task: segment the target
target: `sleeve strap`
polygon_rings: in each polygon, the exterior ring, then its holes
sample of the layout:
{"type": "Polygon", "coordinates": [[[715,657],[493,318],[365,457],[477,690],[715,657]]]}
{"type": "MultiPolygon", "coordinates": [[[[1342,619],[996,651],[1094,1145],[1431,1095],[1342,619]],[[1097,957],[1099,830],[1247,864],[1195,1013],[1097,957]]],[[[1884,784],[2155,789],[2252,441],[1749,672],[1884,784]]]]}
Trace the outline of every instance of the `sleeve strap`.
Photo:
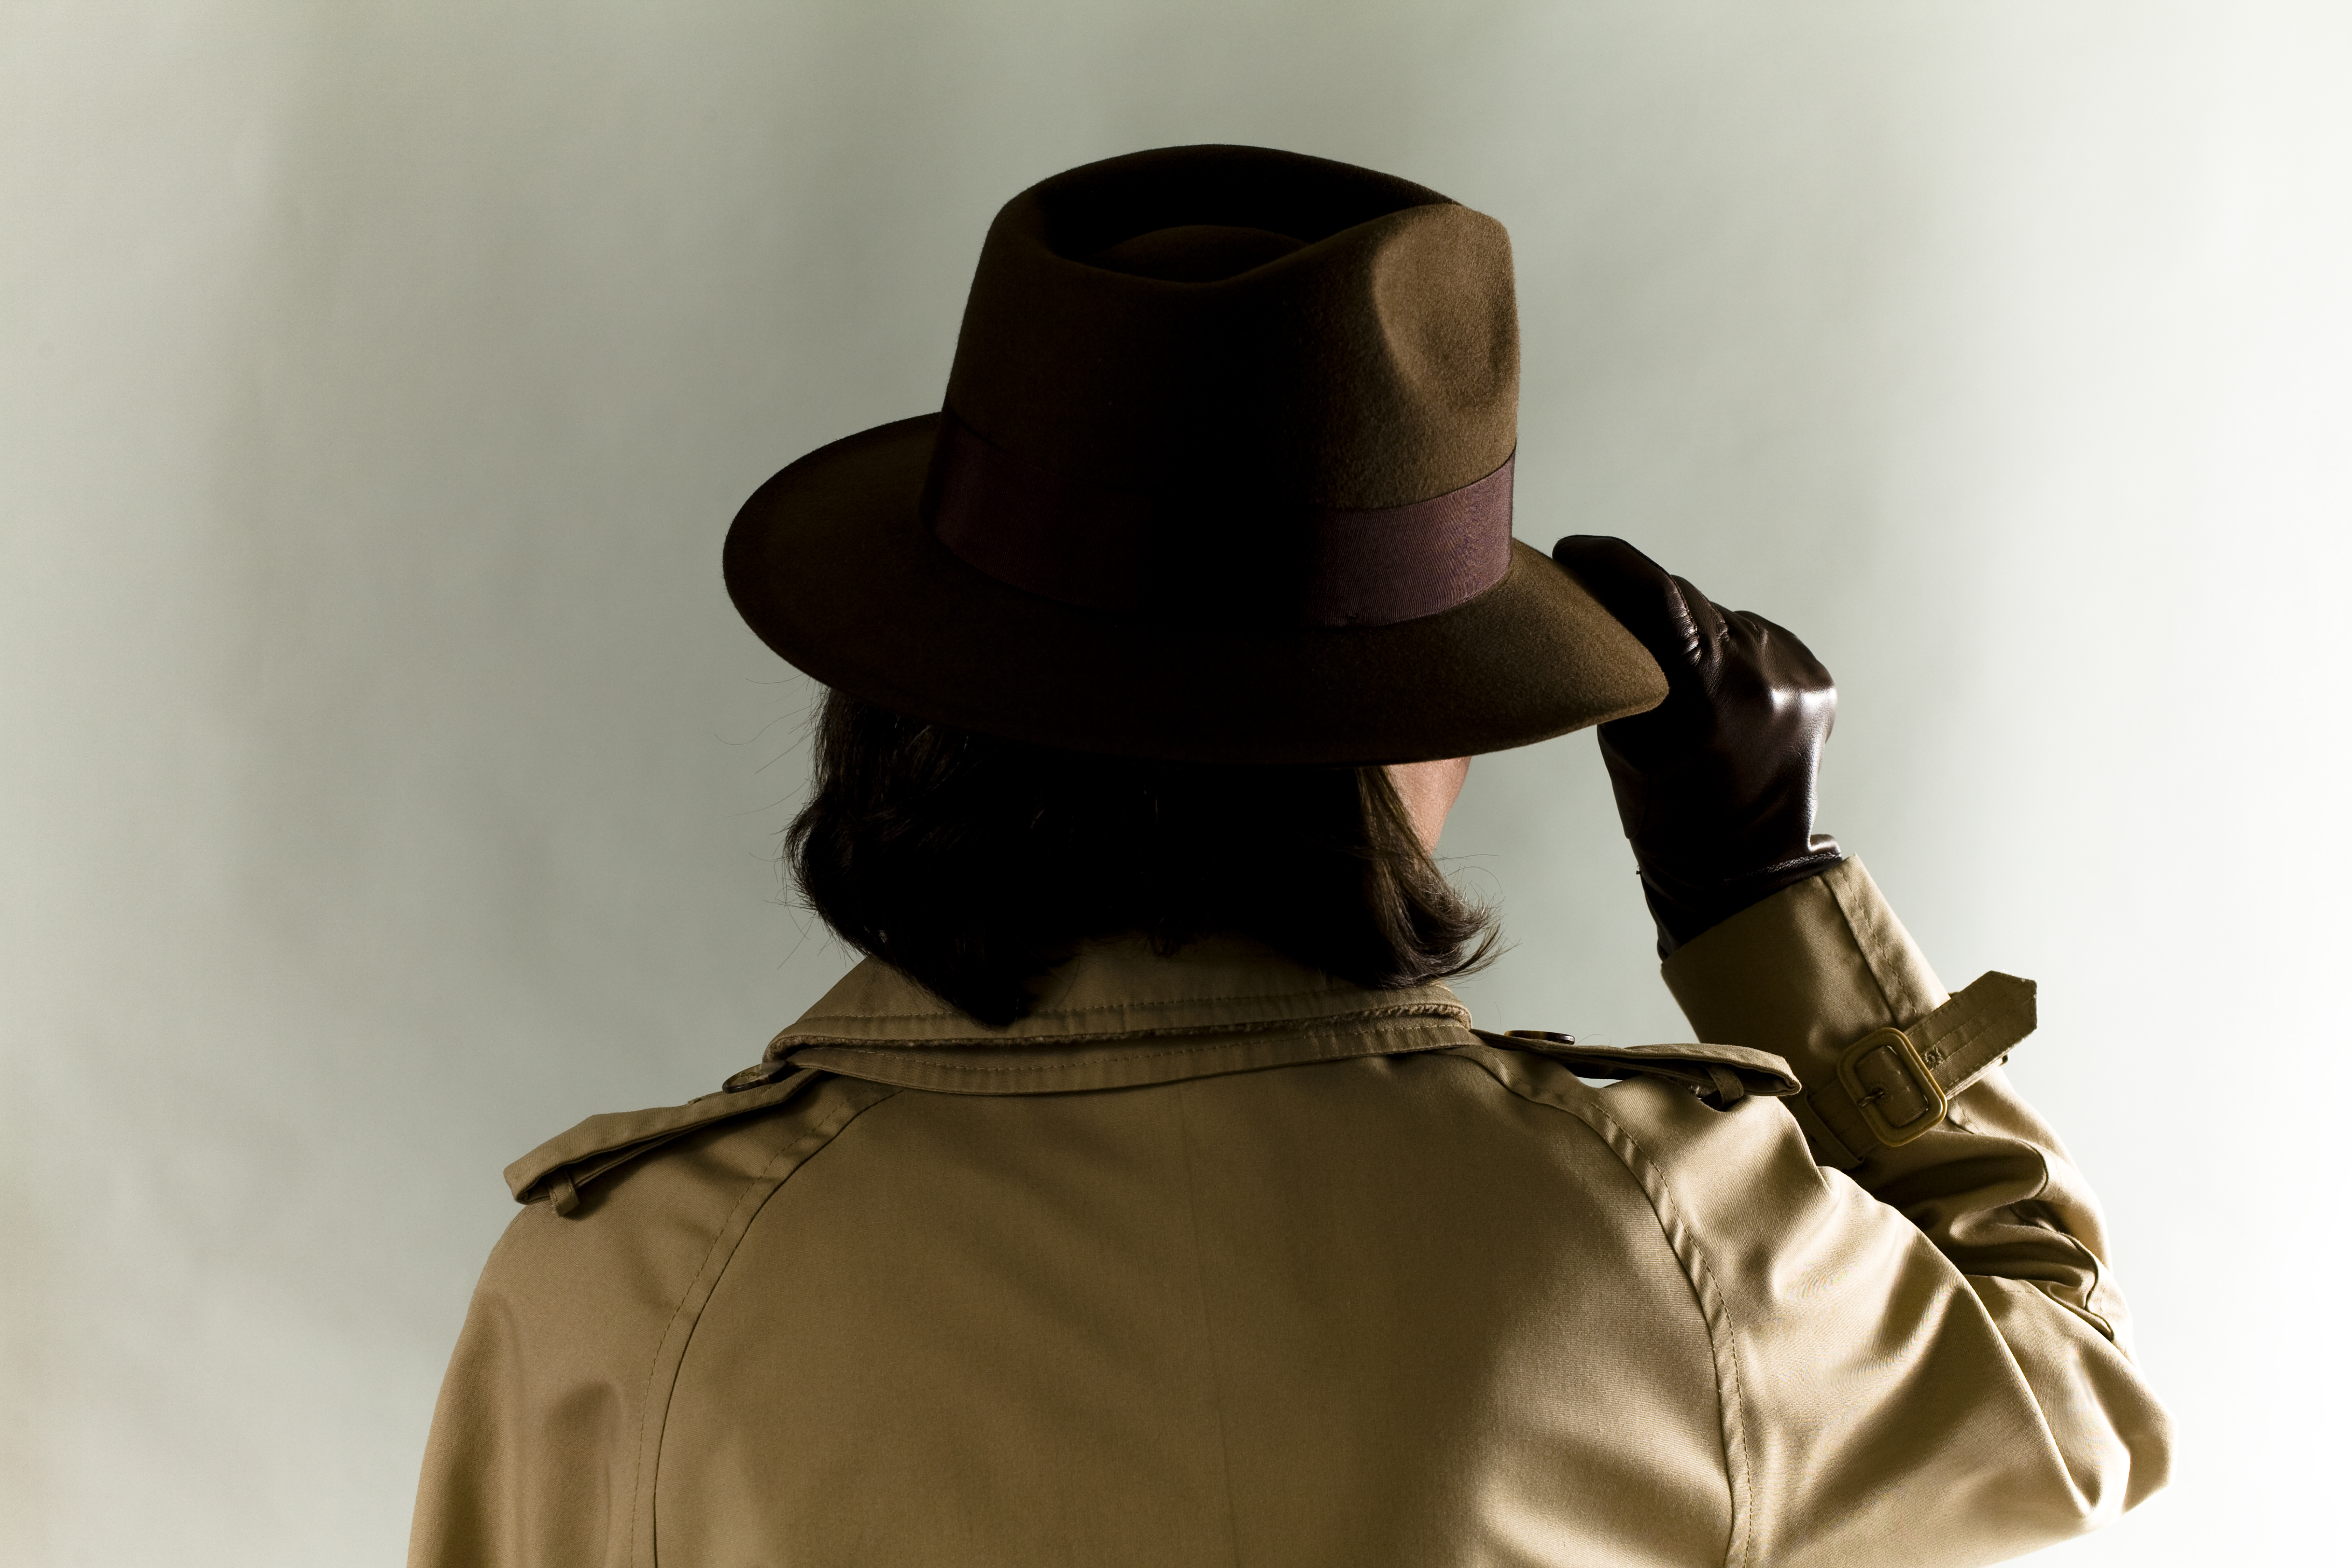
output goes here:
{"type": "Polygon", "coordinates": [[[1877,1148],[1905,1145],[1944,1121],[1949,1101],[1996,1065],[2036,1027],[2036,989],[2033,981],[1990,971],[1908,1028],[1879,1027],[1853,1041],[1837,1058],[1834,1074],[1788,1100],[1821,1163],[1852,1170],[1877,1148]]]}

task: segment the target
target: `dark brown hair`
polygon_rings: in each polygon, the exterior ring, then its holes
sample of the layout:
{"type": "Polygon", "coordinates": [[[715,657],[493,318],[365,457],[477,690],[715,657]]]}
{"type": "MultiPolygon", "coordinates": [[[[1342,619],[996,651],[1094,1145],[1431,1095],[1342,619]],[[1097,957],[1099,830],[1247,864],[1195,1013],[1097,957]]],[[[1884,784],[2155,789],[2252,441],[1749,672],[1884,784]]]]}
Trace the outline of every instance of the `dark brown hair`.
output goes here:
{"type": "Polygon", "coordinates": [[[1468,973],[1489,961],[1497,937],[1492,912],[1456,891],[1423,850],[1384,768],[1181,764],[1059,751],[903,717],[835,690],[827,694],[815,725],[813,793],[787,831],[787,863],[805,903],[848,945],[889,963],[967,1015],[1000,1026],[1026,1015],[1035,983],[1088,938],[1140,931],[1163,953],[1215,931],[1255,936],[1294,958],[1368,988],[1393,988],[1468,973]]]}

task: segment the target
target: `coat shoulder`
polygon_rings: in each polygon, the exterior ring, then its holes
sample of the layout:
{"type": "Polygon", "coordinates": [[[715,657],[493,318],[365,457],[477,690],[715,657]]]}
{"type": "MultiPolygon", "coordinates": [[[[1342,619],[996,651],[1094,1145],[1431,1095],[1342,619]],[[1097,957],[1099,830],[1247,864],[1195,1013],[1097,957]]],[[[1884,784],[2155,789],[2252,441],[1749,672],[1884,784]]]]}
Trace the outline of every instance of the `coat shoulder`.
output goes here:
{"type": "Polygon", "coordinates": [[[820,1105],[830,1109],[843,1095],[820,1091],[818,1073],[803,1069],[783,1077],[713,1092],[680,1105],[593,1115],[508,1165],[503,1176],[517,1203],[548,1202],[558,1215],[572,1214],[581,1202],[581,1192],[591,1184],[664,1146],[748,1119],[797,1122],[820,1105]],[[803,1115],[786,1115],[797,1107],[803,1115]]]}
{"type": "Polygon", "coordinates": [[[758,1093],[710,1097],[687,1105],[593,1118],[518,1163],[510,1176],[523,1203],[482,1272],[443,1388],[418,1498],[412,1563],[625,1561],[650,1515],[649,1447],[662,1429],[664,1369],[673,1372],[704,1300],[763,1201],[864,1111],[897,1092],[884,1086],[814,1078],[758,1093]],[[517,1543],[536,1538],[541,1550],[524,1552],[517,1543]]]}

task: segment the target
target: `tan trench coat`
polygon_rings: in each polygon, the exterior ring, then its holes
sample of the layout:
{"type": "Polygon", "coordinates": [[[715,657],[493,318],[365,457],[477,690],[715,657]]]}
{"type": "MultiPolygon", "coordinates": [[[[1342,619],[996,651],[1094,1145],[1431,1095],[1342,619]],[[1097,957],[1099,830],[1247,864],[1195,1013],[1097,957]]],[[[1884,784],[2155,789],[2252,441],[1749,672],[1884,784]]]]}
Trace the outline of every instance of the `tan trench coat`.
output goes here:
{"type": "Polygon", "coordinates": [[[982,1029],[876,963],[857,967],[730,1090],[679,1108],[593,1119],[509,1169],[524,1207],[488,1264],[440,1397],[415,1522],[415,1568],[823,1565],[1907,1564],[1985,1563],[2098,1526],[2164,1482],[2168,1423],[2133,1364],[2095,1203],[2056,1140],[1994,1068],[1954,1098],[1944,1123],[1898,1146],[1877,1145],[1834,1094],[1842,1052],[1874,1029],[1960,1016],[1854,861],[1747,911],[1675,954],[1665,975],[1701,1037],[1747,1047],[1610,1054],[1475,1033],[1445,989],[1365,993],[1243,943],[1206,942],[1169,959],[1130,943],[1098,944],[1061,973],[1040,1012],[1009,1032],[982,1029]]]}

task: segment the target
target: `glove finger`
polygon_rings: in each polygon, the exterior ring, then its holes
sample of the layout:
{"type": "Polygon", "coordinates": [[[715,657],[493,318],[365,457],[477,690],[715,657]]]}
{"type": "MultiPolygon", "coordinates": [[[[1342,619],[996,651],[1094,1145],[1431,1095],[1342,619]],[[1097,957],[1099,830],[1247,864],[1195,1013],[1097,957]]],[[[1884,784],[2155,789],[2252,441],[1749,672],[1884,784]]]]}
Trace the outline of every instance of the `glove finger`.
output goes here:
{"type": "Polygon", "coordinates": [[[1809,690],[1834,689],[1834,678],[1800,638],[1785,628],[1750,611],[1722,612],[1733,636],[1747,648],[1748,657],[1775,686],[1809,690]]]}
{"type": "Polygon", "coordinates": [[[1693,658],[1704,658],[1706,650],[1721,648],[1731,636],[1725,612],[1687,579],[1676,575],[1672,580],[1682,598],[1694,632],[1693,658]]]}
{"type": "Polygon", "coordinates": [[[1728,683],[1748,688],[1780,715],[1776,721],[1790,733],[1814,737],[1809,743],[1817,751],[1833,731],[1839,694],[1832,675],[1799,638],[1780,626],[1750,612],[1725,612],[1730,636],[1724,648],[1724,667],[1728,683]]]}
{"type": "Polygon", "coordinates": [[[1624,540],[1605,536],[1576,535],[1559,539],[1551,553],[1555,562],[1569,571],[1660,663],[1671,681],[1696,667],[1703,637],[1688,599],[1706,605],[1705,598],[1624,540]]]}

